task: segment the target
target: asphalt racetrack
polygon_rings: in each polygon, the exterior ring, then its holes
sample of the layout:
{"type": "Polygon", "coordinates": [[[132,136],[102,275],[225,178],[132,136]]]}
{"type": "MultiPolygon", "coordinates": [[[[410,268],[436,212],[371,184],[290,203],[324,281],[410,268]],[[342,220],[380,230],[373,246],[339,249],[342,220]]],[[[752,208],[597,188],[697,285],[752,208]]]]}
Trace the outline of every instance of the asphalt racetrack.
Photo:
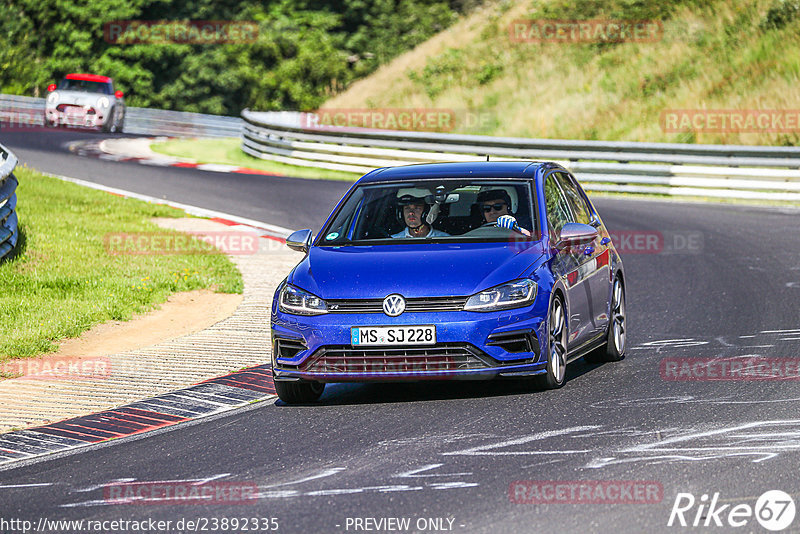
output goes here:
{"type": "MultiPolygon", "coordinates": [[[[0,471],[1,516],[23,520],[172,521],[169,532],[178,532],[177,520],[198,521],[217,531],[342,532],[658,532],[681,531],[679,519],[717,531],[764,531],[754,515],[758,497],[768,490],[783,490],[797,501],[800,496],[800,383],[797,379],[800,346],[800,214],[798,210],[601,198],[594,201],[611,233],[618,233],[627,274],[628,353],[621,363],[590,365],[578,360],[568,367],[568,383],[558,391],[538,391],[522,381],[468,382],[329,386],[319,404],[302,407],[263,402],[232,413],[0,471]],[[204,480],[258,486],[258,499],[247,504],[227,500],[193,505],[156,502],[134,505],[109,502],[107,485],[116,481],[181,483],[204,480]],[[678,380],[682,362],[766,361],[785,373],[782,379],[710,379],[678,380]],[[256,528],[232,529],[232,518],[261,520],[256,528]],[[658,246],[648,248],[637,235],[661,235],[658,246]],[[742,503],[753,513],[730,518],[731,510],[742,503]],[[674,504],[685,511],[668,527],[674,504]],[[707,513],[716,493],[715,515],[707,513]],[[592,497],[574,488],[592,488],[592,497]]],[[[229,174],[111,162],[75,156],[62,147],[68,141],[93,137],[87,132],[0,133],[0,141],[33,168],[293,228],[318,228],[349,184],[342,182],[229,174]]],[[[800,530],[800,516],[789,529],[800,530]]],[[[763,498],[758,509],[766,517],[763,498]]]]}

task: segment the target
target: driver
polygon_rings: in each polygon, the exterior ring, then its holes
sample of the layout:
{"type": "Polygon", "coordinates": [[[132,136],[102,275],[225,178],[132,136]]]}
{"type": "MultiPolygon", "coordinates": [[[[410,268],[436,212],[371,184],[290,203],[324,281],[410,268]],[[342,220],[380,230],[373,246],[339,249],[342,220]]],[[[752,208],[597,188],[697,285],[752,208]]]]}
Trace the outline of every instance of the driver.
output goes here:
{"type": "Polygon", "coordinates": [[[431,238],[442,237],[450,237],[447,233],[434,229],[427,223],[426,218],[430,210],[430,206],[426,201],[426,196],[429,196],[429,192],[416,188],[411,189],[400,189],[397,194],[398,216],[406,226],[404,230],[393,235],[392,238],[402,238],[425,237],[431,238]]]}
{"type": "Polygon", "coordinates": [[[490,224],[494,223],[498,227],[517,231],[525,235],[530,235],[530,232],[519,227],[516,219],[511,213],[511,200],[507,191],[503,189],[493,189],[480,192],[477,197],[477,202],[483,214],[486,224],[490,224]]]}

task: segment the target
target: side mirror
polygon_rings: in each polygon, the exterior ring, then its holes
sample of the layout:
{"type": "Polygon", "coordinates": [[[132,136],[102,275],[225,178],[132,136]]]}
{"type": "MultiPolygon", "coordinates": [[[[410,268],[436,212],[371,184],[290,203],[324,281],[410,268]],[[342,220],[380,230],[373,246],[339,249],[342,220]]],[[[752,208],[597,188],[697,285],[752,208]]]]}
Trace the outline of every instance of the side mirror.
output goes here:
{"type": "Polygon", "coordinates": [[[294,232],[287,237],[286,244],[290,249],[300,252],[307,253],[311,245],[313,235],[311,229],[302,229],[294,232]]]}
{"type": "Polygon", "coordinates": [[[124,95],[124,93],[120,90],[116,90],[114,94],[117,99],[122,98],[124,95]]]}
{"type": "Polygon", "coordinates": [[[56,84],[49,84],[47,88],[48,93],[49,92],[52,92],[56,90],[56,84]]]}
{"type": "Polygon", "coordinates": [[[590,225],[578,223],[566,223],[562,228],[556,248],[562,248],[572,246],[576,246],[588,244],[598,237],[598,232],[596,228],[590,225]]]}

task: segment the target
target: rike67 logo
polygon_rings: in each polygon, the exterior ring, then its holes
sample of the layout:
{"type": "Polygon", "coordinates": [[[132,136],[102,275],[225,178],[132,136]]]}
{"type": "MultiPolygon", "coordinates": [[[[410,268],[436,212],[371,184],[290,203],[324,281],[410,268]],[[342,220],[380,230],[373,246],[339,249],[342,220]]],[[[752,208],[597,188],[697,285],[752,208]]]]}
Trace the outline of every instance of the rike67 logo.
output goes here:
{"type": "Polygon", "coordinates": [[[678,493],[673,504],[667,526],[717,527],[734,528],[747,526],[753,518],[765,529],[771,531],[782,531],[791,525],[795,517],[796,510],[794,501],[790,495],[780,490],[770,490],[762,494],[757,500],[754,507],[744,503],[737,503],[730,499],[720,499],[720,493],[714,493],[710,500],[708,494],[703,494],[698,501],[691,493],[678,493]]]}

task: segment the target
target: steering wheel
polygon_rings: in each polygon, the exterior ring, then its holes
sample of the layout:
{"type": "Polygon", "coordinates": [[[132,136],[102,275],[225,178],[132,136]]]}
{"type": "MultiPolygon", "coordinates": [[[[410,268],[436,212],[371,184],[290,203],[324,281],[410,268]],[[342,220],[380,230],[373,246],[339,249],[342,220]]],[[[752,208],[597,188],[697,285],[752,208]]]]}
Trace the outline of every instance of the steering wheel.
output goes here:
{"type": "MultiPolygon", "coordinates": [[[[480,228],[489,227],[493,227],[500,228],[497,224],[496,222],[486,222],[480,226],[480,228]]],[[[525,234],[517,224],[514,228],[509,229],[522,235],[526,235],[525,234]]]]}

